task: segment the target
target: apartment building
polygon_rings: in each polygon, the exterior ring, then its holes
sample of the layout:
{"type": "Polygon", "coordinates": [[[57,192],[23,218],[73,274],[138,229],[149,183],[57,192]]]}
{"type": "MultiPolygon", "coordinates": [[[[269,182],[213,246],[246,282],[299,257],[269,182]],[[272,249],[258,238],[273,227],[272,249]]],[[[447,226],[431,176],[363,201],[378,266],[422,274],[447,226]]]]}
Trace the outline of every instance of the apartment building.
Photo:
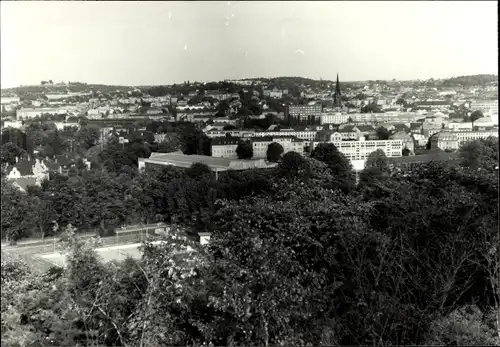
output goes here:
{"type": "Polygon", "coordinates": [[[58,108],[22,108],[16,111],[16,116],[18,120],[36,118],[34,117],[39,117],[43,114],[52,114],[54,115],[65,114],[68,112],[66,109],[58,108]]]}
{"type": "Polygon", "coordinates": [[[230,130],[226,131],[222,130],[216,130],[207,127],[207,128],[206,132],[204,129],[205,134],[210,138],[214,139],[215,138],[224,137],[229,134],[230,136],[244,138],[253,137],[255,133],[255,131],[247,130],[241,130],[243,131],[235,130],[230,130]]]}
{"type": "MultiPolygon", "coordinates": [[[[329,142],[333,143],[341,153],[345,155],[351,162],[358,161],[365,161],[371,152],[381,149],[385,153],[387,157],[398,157],[402,156],[403,145],[403,141],[398,139],[396,140],[367,140],[363,137],[361,137],[356,141],[343,141],[341,136],[338,132],[331,135],[329,142]]],[[[314,149],[320,142],[313,142],[312,147],[314,149]]]]}
{"type": "Polygon", "coordinates": [[[460,146],[466,143],[481,139],[485,139],[491,136],[492,137],[497,137],[498,139],[498,129],[494,129],[496,130],[482,131],[456,131],[451,133],[455,136],[456,136],[458,142],[458,146],[460,146]]]}
{"type": "Polygon", "coordinates": [[[212,139],[211,146],[211,153],[212,157],[223,158],[237,158],[236,149],[240,140],[239,138],[229,137],[218,137],[212,139]]]}
{"type": "Polygon", "coordinates": [[[442,131],[435,134],[430,137],[430,143],[431,149],[451,150],[453,151],[459,149],[459,144],[458,137],[454,133],[442,131]]]}
{"type": "Polygon", "coordinates": [[[407,148],[411,153],[414,153],[415,147],[415,141],[413,137],[407,133],[403,131],[399,131],[388,138],[391,140],[401,140],[402,142],[403,148],[407,148]]]}
{"type": "Polygon", "coordinates": [[[286,106],[285,111],[285,116],[291,118],[296,118],[307,119],[308,116],[312,116],[320,118],[322,111],[322,104],[316,104],[314,105],[290,105],[286,106]]]}
{"type": "Polygon", "coordinates": [[[473,122],[451,122],[447,124],[446,123],[445,128],[451,131],[468,130],[472,131],[473,128],[472,123],[473,122]]]}
{"type": "Polygon", "coordinates": [[[301,140],[308,141],[315,141],[316,135],[322,128],[315,129],[309,128],[311,129],[306,128],[302,129],[282,129],[278,131],[271,131],[255,132],[252,137],[281,136],[296,137],[301,140]]]}
{"type": "Polygon", "coordinates": [[[494,116],[498,116],[498,100],[485,100],[479,101],[472,102],[470,107],[472,111],[478,110],[482,111],[484,115],[494,116]]]}
{"type": "Polygon", "coordinates": [[[253,158],[267,158],[267,150],[269,145],[274,142],[278,143],[282,146],[284,150],[283,154],[293,151],[303,155],[305,154],[305,143],[304,141],[293,136],[268,136],[264,137],[255,137],[252,139],[253,153],[253,158]]]}
{"type": "MultiPolygon", "coordinates": [[[[278,143],[284,147],[284,153],[294,151],[304,156],[304,149],[306,142],[292,136],[265,136],[261,137],[254,137],[250,139],[253,149],[253,158],[267,158],[267,150],[269,145],[274,142],[278,143]]],[[[225,158],[237,158],[236,150],[241,139],[229,137],[221,137],[212,139],[212,157],[225,158]]]]}
{"type": "Polygon", "coordinates": [[[344,114],[336,113],[334,114],[322,114],[320,117],[320,123],[321,125],[326,124],[340,124],[347,123],[349,116],[348,114],[344,114]]]}

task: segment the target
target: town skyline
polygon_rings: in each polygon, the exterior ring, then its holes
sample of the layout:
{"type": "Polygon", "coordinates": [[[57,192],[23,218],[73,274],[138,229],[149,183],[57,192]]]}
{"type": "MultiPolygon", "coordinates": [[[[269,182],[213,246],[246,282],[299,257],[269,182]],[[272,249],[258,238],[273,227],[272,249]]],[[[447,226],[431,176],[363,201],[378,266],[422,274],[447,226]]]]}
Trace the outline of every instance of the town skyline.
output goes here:
{"type": "Polygon", "coordinates": [[[338,72],[342,81],[391,80],[423,80],[482,74],[498,74],[497,61],[496,6],[495,2],[408,2],[402,3],[324,2],[279,4],[272,2],[249,3],[235,2],[160,3],[24,2],[1,3],[2,58],[1,89],[37,84],[49,78],[55,81],[86,81],[99,84],[133,86],[178,84],[188,80],[202,82],[236,79],[274,78],[278,76],[297,76],[313,79],[335,80],[338,72]],[[479,48],[471,48],[471,42],[479,43],[479,48]],[[455,23],[470,23],[458,27],[455,23]]]}

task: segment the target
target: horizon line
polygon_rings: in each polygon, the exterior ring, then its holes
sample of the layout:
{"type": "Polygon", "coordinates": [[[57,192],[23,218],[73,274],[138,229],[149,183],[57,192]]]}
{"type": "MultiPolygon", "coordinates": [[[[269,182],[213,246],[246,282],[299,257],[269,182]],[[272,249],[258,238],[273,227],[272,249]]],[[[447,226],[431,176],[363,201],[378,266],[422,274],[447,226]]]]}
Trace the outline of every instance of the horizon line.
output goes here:
{"type": "MultiPolygon", "coordinates": [[[[180,82],[174,82],[163,84],[145,84],[137,85],[131,84],[97,83],[93,83],[78,81],[69,81],[69,83],[77,83],[85,84],[90,86],[95,85],[137,88],[163,86],[170,86],[176,84],[183,84],[189,81],[191,83],[218,83],[228,81],[262,80],[265,79],[270,80],[282,78],[296,78],[305,79],[313,81],[319,81],[337,83],[333,80],[320,78],[315,78],[300,76],[276,76],[272,77],[256,77],[234,78],[228,78],[219,80],[191,81],[187,80],[180,82]]],[[[354,80],[340,80],[341,83],[357,83],[373,81],[394,82],[426,81],[431,80],[442,80],[462,77],[479,76],[498,76],[498,73],[476,73],[478,74],[459,75],[455,75],[448,77],[420,79],[419,78],[413,79],[376,79],[354,80]]],[[[35,84],[22,84],[12,87],[1,87],[0,90],[13,89],[25,87],[43,86],[39,83],[35,84]]],[[[57,81],[53,84],[64,83],[68,83],[64,81],[57,81]]]]}

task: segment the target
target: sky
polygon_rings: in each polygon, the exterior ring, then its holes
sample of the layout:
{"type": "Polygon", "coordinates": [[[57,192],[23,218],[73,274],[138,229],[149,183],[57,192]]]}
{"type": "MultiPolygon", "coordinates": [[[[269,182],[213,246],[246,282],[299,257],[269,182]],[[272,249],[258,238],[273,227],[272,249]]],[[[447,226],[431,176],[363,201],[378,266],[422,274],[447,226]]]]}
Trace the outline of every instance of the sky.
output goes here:
{"type": "Polygon", "coordinates": [[[65,81],[120,85],[155,85],[199,81],[264,77],[297,76],[335,80],[337,72],[343,81],[445,78],[464,75],[498,73],[497,1],[426,1],[411,2],[407,1],[261,2],[167,2],[129,1],[125,2],[37,1],[0,1],[1,63],[0,75],[2,88],[39,83],[43,80],[65,81]]]}

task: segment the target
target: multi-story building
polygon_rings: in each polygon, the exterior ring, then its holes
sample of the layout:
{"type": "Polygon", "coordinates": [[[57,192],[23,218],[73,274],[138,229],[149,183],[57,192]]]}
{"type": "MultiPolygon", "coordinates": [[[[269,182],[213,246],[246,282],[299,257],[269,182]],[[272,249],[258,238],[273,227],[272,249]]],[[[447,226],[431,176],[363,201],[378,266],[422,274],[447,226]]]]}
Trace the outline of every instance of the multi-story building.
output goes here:
{"type": "MultiPolygon", "coordinates": [[[[402,140],[367,140],[363,137],[361,137],[356,141],[343,141],[340,133],[335,133],[331,135],[329,142],[333,143],[341,153],[345,155],[351,162],[356,161],[365,161],[369,155],[380,148],[385,153],[387,157],[397,157],[402,156],[403,144],[402,140]]],[[[312,149],[314,149],[320,142],[313,142],[312,149]]]]}
{"type": "Polygon", "coordinates": [[[306,121],[312,117],[320,119],[322,111],[322,104],[316,104],[314,105],[290,105],[286,106],[285,111],[285,118],[290,119],[288,120],[295,119],[302,121],[306,121]]]}
{"type": "Polygon", "coordinates": [[[349,116],[348,114],[334,113],[336,114],[322,114],[320,117],[320,123],[321,125],[326,124],[340,124],[347,123],[349,116]]]}
{"type": "Polygon", "coordinates": [[[472,102],[470,107],[472,111],[478,110],[482,111],[484,115],[494,116],[498,117],[498,100],[485,100],[479,101],[472,102]]]}
{"type": "Polygon", "coordinates": [[[284,150],[283,154],[293,151],[303,155],[305,154],[304,147],[305,149],[305,143],[304,141],[293,136],[268,136],[264,137],[255,137],[252,139],[253,153],[253,158],[267,158],[267,150],[269,145],[274,142],[278,143],[282,146],[284,150]]]}
{"type": "Polygon", "coordinates": [[[34,118],[38,116],[39,117],[43,114],[49,114],[53,115],[66,114],[67,110],[66,109],[56,108],[22,108],[16,111],[16,115],[18,120],[34,118]]]}
{"type": "Polygon", "coordinates": [[[430,145],[431,149],[451,150],[453,151],[459,149],[459,142],[457,137],[454,133],[442,131],[435,134],[430,137],[430,145]]]}
{"type": "Polygon", "coordinates": [[[252,135],[255,137],[272,136],[293,136],[299,139],[307,141],[314,141],[318,132],[322,130],[321,126],[317,128],[312,127],[308,128],[309,127],[305,127],[299,128],[294,129],[282,129],[278,131],[270,131],[256,132],[252,135]]]}
{"type": "Polygon", "coordinates": [[[218,137],[212,139],[211,145],[211,149],[212,157],[225,158],[237,158],[236,150],[240,139],[232,137],[218,137]]]}
{"type": "Polygon", "coordinates": [[[472,123],[472,122],[449,122],[449,123],[445,125],[445,128],[451,131],[464,130],[468,130],[472,131],[473,128],[472,123]]]}
{"type": "Polygon", "coordinates": [[[457,138],[458,144],[460,146],[466,143],[481,139],[485,139],[489,137],[498,137],[498,129],[494,130],[484,131],[455,131],[451,133],[457,138]]]}
{"type": "Polygon", "coordinates": [[[391,136],[390,137],[391,140],[400,140],[402,141],[403,149],[406,148],[412,153],[414,153],[415,147],[414,139],[412,136],[407,133],[403,131],[398,131],[400,132],[397,132],[391,136]]]}
{"type": "MultiPolygon", "coordinates": [[[[292,136],[267,136],[263,137],[254,137],[248,140],[252,143],[253,151],[253,158],[267,158],[267,150],[269,145],[274,142],[279,143],[283,148],[285,153],[292,151],[294,151],[303,155],[306,142],[292,136]]],[[[237,158],[236,150],[241,139],[230,137],[221,137],[212,139],[212,157],[227,158],[237,158]]]]}
{"type": "Polygon", "coordinates": [[[445,110],[449,108],[452,104],[451,102],[444,100],[431,100],[433,101],[427,100],[429,101],[421,101],[417,103],[417,107],[419,108],[445,110]]]}

